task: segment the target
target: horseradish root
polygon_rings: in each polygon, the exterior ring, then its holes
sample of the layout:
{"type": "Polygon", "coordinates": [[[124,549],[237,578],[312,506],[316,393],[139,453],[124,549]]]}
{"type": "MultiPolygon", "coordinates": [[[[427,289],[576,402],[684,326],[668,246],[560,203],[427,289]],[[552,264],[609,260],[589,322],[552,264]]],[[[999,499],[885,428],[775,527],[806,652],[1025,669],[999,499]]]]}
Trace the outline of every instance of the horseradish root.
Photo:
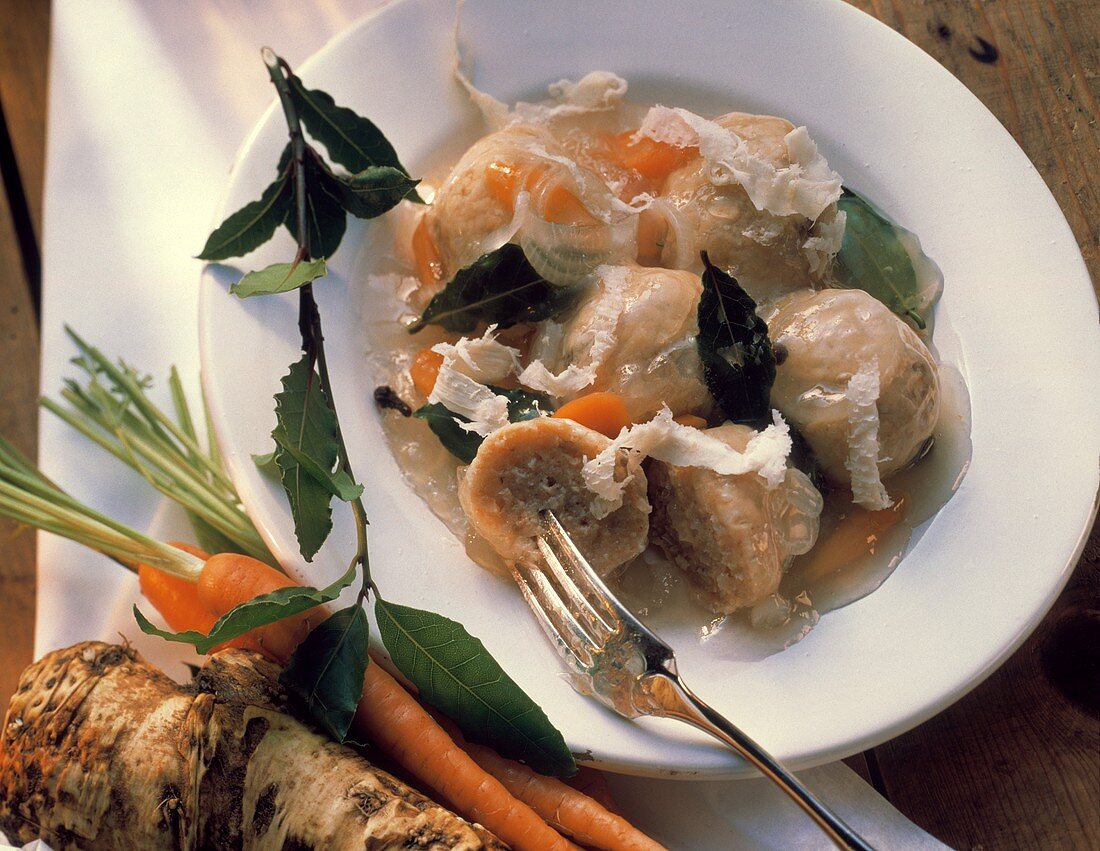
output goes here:
{"type": "Polygon", "coordinates": [[[6,717],[0,748],[0,829],[21,843],[40,837],[55,849],[179,849],[183,848],[302,849],[476,849],[505,847],[487,831],[468,823],[376,768],[354,751],[322,736],[281,711],[286,698],[277,680],[278,667],[249,651],[228,650],[211,657],[189,685],[179,686],[128,648],[90,641],[48,654],[25,670],[6,717]]]}

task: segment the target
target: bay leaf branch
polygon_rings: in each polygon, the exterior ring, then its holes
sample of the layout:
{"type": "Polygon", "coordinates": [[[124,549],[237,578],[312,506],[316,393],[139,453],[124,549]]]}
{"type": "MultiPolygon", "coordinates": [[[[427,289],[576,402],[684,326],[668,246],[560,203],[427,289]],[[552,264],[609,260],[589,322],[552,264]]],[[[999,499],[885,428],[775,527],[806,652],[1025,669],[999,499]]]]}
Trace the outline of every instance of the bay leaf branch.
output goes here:
{"type": "MultiPolygon", "coordinates": [[[[372,166],[389,166],[408,174],[391,143],[373,122],[348,108],[337,105],[331,95],[321,90],[307,89],[296,75],[290,74],[287,78],[291,95],[300,118],[311,135],[325,146],[330,158],[353,174],[361,172],[372,166]]],[[[414,189],[409,196],[411,200],[422,202],[414,189]]]]}

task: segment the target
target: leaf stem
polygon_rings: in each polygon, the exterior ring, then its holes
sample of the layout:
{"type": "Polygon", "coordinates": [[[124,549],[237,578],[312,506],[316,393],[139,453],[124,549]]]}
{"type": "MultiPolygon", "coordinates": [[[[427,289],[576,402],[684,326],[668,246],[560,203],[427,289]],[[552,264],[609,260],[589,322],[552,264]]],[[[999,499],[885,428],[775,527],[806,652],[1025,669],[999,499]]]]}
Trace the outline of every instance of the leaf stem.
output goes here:
{"type": "MultiPolygon", "coordinates": [[[[305,141],[288,82],[289,66],[269,48],[262,49],[262,56],[272,81],[278,93],[287,123],[291,143],[294,166],[294,181],[297,215],[298,261],[312,258],[306,216],[305,141]]],[[[336,409],[324,346],[324,338],[319,309],[314,297],[312,283],[307,283],[299,289],[299,327],[304,352],[316,366],[322,390],[332,408],[336,421],[335,432],[339,468],[354,481],[358,481],[353,472],[336,409]]],[[[363,579],[358,600],[364,600],[371,585],[366,529],[367,521],[366,512],[360,497],[355,497],[350,503],[355,522],[357,543],[356,551],[349,565],[360,564],[363,569],[363,579]]]]}
{"type": "Polygon", "coordinates": [[[137,563],[145,563],[190,582],[196,581],[203,566],[203,561],[183,551],[157,541],[84,505],[63,491],[39,473],[31,463],[0,439],[0,514],[19,522],[57,534],[111,556],[133,571],[137,563]]]}
{"type": "MultiPolygon", "coordinates": [[[[361,497],[356,497],[349,502],[355,521],[357,543],[356,552],[351,563],[359,563],[363,569],[363,582],[359,594],[360,603],[366,598],[368,588],[372,583],[370,574],[368,544],[366,532],[367,518],[361,497]]],[[[303,290],[303,298],[311,303],[311,311],[313,328],[312,339],[315,347],[318,372],[322,387],[331,404],[335,415],[335,403],[328,371],[318,308],[313,298],[311,285],[307,285],[303,290]]],[[[338,416],[336,416],[335,432],[339,467],[354,481],[358,481],[353,472],[343,436],[338,416]]]]}
{"type": "Polygon", "coordinates": [[[184,447],[184,452],[162,437],[163,433],[150,428],[147,422],[126,410],[121,416],[111,417],[78,387],[71,386],[62,391],[62,397],[74,407],[70,410],[47,398],[40,399],[41,406],[140,474],[157,490],[215,527],[249,555],[271,564],[273,559],[254,527],[242,511],[233,490],[225,491],[212,475],[205,475],[212,462],[202,464],[202,454],[184,447]]]}
{"type": "MultiPolygon", "coordinates": [[[[66,332],[85,356],[86,360],[76,360],[77,364],[87,373],[90,379],[89,387],[100,387],[96,375],[103,374],[109,379],[117,391],[123,395],[141,415],[139,419],[155,436],[158,442],[186,462],[188,456],[172,443],[173,438],[205,468],[215,482],[230,493],[234,493],[234,485],[217,463],[204,455],[198,443],[151,402],[146,395],[142,386],[133,376],[132,372],[115,365],[96,348],[87,343],[71,328],[66,326],[66,332]]],[[[97,405],[98,419],[105,429],[110,430],[110,426],[103,422],[102,405],[97,405]]]]}
{"type": "Polygon", "coordinates": [[[915,323],[919,330],[925,330],[927,326],[923,317],[914,308],[909,308],[905,311],[905,315],[909,317],[915,323]]]}
{"type": "Polygon", "coordinates": [[[289,68],[284,61],[269,48],[265,47],[260,51],[278,95],[287,122],[291,145],[294,171],[295,200],[297,219],[296,236],[299,249],[299,256],[297,260],[310,256],[306,210],[305,152],[306,146],[300,123],[286,78],[289,68]]]}

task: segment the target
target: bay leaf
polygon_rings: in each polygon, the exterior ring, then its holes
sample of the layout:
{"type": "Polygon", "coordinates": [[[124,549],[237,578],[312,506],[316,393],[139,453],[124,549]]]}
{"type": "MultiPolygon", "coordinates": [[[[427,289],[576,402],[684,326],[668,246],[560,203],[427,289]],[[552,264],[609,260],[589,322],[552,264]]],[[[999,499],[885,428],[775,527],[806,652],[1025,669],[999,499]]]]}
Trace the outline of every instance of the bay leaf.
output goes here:
{"type": "Polygon", "coordinates": [[[375,614],[380,634],[394,664],[417,688],[421,697],[454,721],[469,740],[489,744],[503,756],[527,763],[534,771],[553,776],[569,776],[577,772],[576,764],[561,735],[543,711],[505,672],[477,638],[469,634],[462,625],[439,614],[389,602],[376,597],[375,614]]]}
{"type": "Polygon", "coordinates": [[[766,324],[755,312],[756,303],[733,277],[712,264],[704,251],[702,256],[704,267],[702,275],[703,290],[697,316],[699,330],[695,343],[703,366],[704,378],[710,392],[724,415],[733,422],[760,426],[770,420],[770,392],[776,376],[776,363],[766,324]]]}
{"type": "Polygon", "coordinates": [[[280,176],[266,188],[259,199],[246,205],[225,219],[210,235],[197,259],[208,261],[218,261],[246,255],[270,239],[278,226],[292,214],[293,202],[293,183],[281,169],[280,176]]]}
{"type": "Polygon", "coordinates": [[[364,676],[368,662],[368,629],[366,613],[361,604],[357,602],[351,606],[338,610],[313,629],[295,651],[280,676],[280,682],[303,702],[311,718],[337,741],[344,742],[362,695],[364,676]]]}
{"type": "Polygon", "coordinates": [[[496,250],[483,255],[471,264],[459,270],[451,281],[431,299],[423,314],[408,330],[413,334],[431,323],[456,333],[471,333],[482,323],[494,323],[503,329],[521,322],[535,322],[556,317],[575,306],[583,289],[581,285],[564,287],[551,283],[535,271],[519,246],[509,243],[496,250]]]}
{"type": "MultiPolygon", "coordinates": [[[[347,217],[339,194],[325,179],[325,167],[310,150],[307,154],[305,163],[307,236],[309,253],[312,258],[328,258],[334,255],[342,240],[347,227],[347,217]]],[[[289,218],[288,225],[297,223],[296,209],[289,218]]]]}
{"type": "Polygon", "coordinates": [[[401,170],[388,166],[372,166],[349,177],[341,177],[330,172],[327,178],[335,190],[345,210],[358,218],[369,219],[382,215],[414,192],[419,181],[411,178],[401,170]]]}
{"type": "Polygon", "coordinates": [[[259,295],[289,292],[324,276],[327,272],[324,257],[313,260],[307,260],[290,263],[278,263],[270,265],[260,270],[246,273],[242,278],[230,287],[230,292],[241,298],[246,298],[259,295]]]}
{"type": "Polygon", "coordinates": [[[878,211],[867,199],[845,186],[837,207],[846,214],[844,239],[833,268],[834,277],[846,287],[862,289],[883,303],[894,313],[911,319],[919,329],[925,329],[927,320],[926,312],[932,306],[920,291],[916,272],[911,256],[902,241],[898,227],[878,211]]]}
{"type": "Polygon", "coordinates": [[[346,502],[350,502],[362,495],[363,486],[354,482],[344,470],[339,469],[334,471],[323,468],[314,458],[304,452],[290,440],[283,430],[277,428],[272,435],[279,449],[286,453],[320,484],[327,488],[330,494],[346,502]]]}
{"type": "Polygon", "coordinates": [[[283,390],[275,395],[277,424],[272,434],[276,444],[275,457],[283,486],[289,500],[300,550],[306,560],[312,560],[331,530],[331,489],[327,483],[321,482],[298,459],[307,456],[315,467],[331,471],[335,466],[338,453],[336,416],[308,356],[303,356],[281,380],[283,390]],[[293,454],[285,449],[289,445],[295,449],[293,454]]]}
{"type": "Polygon", "coordinates": [[[484,438],[474,432],[463,429],[459,423],[469,423],[469,419],[453,412],[440,403],[428,403],[413,412],[413,416],[426,421],[429,427],[445,448],[461,461],[467,464],[473,461],[484,438]]]}
{"type": "MultiPolygon", "coordinates": [[[[485,438],[475,432],[464,430],[459,423],[470,422],[467,418],[453,412],[440,403],[429,403],[413,412],[413,416],[425,420],[442,445],[464,463],[471,463],[485,438]]],[[[508,397],[508,414],[510,422],[518,422],[552,414],[555,409],[554,403],[546,396],[521,389],[505,389],[489,385],[495,393],[508,397]]]]}

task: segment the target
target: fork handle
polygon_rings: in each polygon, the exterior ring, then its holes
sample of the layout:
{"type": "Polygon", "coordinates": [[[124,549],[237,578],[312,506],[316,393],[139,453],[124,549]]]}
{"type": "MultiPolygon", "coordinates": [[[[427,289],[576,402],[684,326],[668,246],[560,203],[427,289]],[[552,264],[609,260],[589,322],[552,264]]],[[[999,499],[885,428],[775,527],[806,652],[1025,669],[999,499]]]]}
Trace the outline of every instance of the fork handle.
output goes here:
{"type": "Polygon", "coordinates": [[[694,694],[678,675],[671,672],[663,672],[657,675],[664,680],[678,699],[664,699],[659,714],[685,721],[719,739],[743,756],[783,790],[810,816],[838,847],[860,851],[874,851],[873,847],[862,838],[837,815],[814,795],[792,774],[751,738],[694,694]]]}

